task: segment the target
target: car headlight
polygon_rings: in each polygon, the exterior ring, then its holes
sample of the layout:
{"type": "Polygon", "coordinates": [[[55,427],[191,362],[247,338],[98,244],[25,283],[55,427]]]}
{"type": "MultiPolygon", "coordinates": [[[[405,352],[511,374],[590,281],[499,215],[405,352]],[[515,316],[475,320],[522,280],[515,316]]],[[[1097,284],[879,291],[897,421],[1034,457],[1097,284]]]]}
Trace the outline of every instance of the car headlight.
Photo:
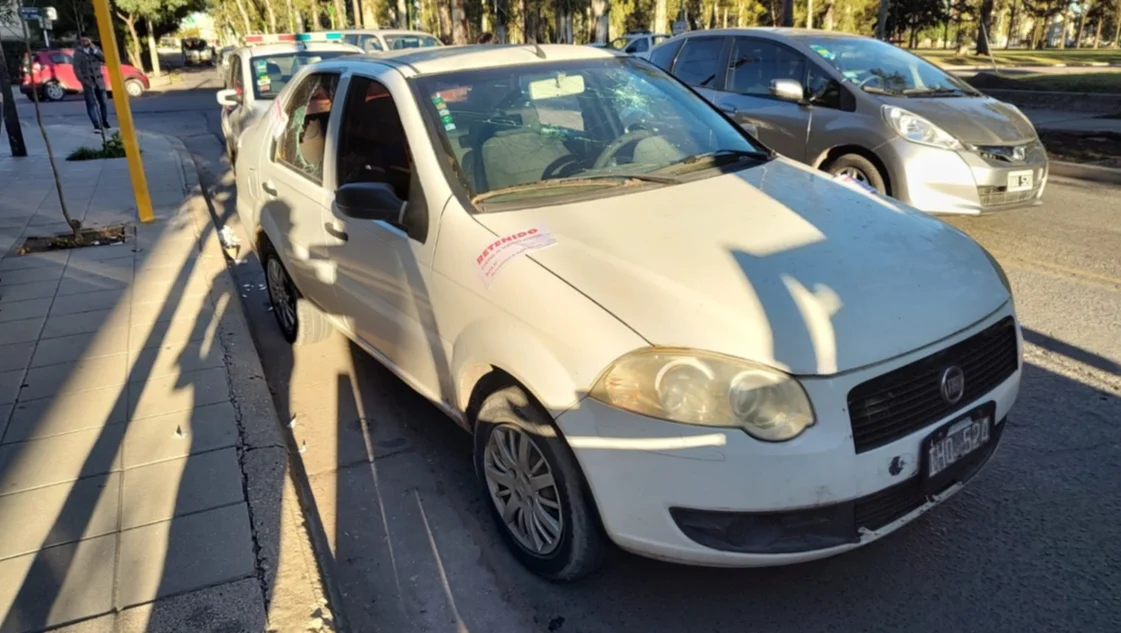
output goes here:
{"type": "Polygon", "coordinates": [[[648,349],[631,353],[614,362],[596,383],[588,395],[604,403],[641,415],[694,425],[741,428],[754,437],[768,441],[785,441],[796,437],[815,422],[813,409],[800,383],[784,373],[749,362],[717,354],[690,350],[648,349]]]}
{"type": "Polygon", "coordinates": [[[960,141],[946,131],[924,118],[899,107],[888,105],[883,105],[883,115],[888,124],[902,137],[913,142],[951,150],[958,150],[964,147],[960,141]]]}

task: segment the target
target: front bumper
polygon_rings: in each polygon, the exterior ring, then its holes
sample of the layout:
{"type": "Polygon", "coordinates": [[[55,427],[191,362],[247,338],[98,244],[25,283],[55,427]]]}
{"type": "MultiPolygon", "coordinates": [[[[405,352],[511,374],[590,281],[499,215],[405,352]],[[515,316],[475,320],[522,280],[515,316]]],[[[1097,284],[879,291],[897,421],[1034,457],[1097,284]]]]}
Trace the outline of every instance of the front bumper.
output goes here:
{"type": "Polygon", "coordinates": [[[859,547],[894,531],[957,492],[986,461],[998,442],[1004,421],[1018,394],[1021,368],[991,390],[965,403],[940,420],[883,446],[857,453],[847,412],[847,394],[856,386],[974,335],[1012,312],[1009,308],[936,345],[872,367],[824,378],[806,379],[802,381],[820,419],[799,438],[779,444],[756,441],[740,430],[697,427],[637,416],[586,398],[577,407],[559,416],[556,420],[582,467],[607,532],[617,545],[634,553],[668,561],[713,566],[745,567],[783,565],[827,557],[859,547]],[[993,403],[994,437],[974,468],[941,490],[928,493],[918,489],[922,441],[935,429],[986,403],[993,403]],[[833,539],[811,539],[774,553],[745,552],[727,544],[742,519],[754,520],[761,516],[780,517],[777,528],[792,533],[805,521],[834,522],[833,539]],[[859,512],[880,512],[881,521],[863,523],[879,527],[856,529],[850,517],[859,512]],[[712,540],[697,535],[706,530],[712,540]]]}
{"type": "Polygon", "coordinates": [[[931,213],[966,214],[978,214],[1040,204],[1049,172],[1049,162],[1042,145],[1036,141],[1023,162],[1011,163],[987,157],[976,151],[952,151],[923,145],[897,138],[878,148],[877,152],[888,168],[894,197],[920,210],[931,213]],[[1032,188],[1024,191],[1008,191],[1009,173],[1032,171],[1032,188]]]}

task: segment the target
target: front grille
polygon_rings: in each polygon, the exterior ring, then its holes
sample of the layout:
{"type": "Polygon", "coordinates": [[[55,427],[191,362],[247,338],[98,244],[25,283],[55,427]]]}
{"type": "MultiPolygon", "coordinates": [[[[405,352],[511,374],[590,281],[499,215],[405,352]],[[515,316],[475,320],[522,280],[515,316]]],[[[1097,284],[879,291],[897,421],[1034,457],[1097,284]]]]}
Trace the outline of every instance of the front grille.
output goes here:
{"type": "Polygon", "coordinates": [[[848,394],[848,405],[855,449],[858,454],[883,446],[929,425],[974,401],[1007,379],[1019,367],[1015,325],[1013,317],[1007,317],[980,333],[930,356],[887,373],[854,387],[848,394]],[[964,394],[957,404],[948,404],[941,395],[941,378],[945,369],[955,365],[962,369],[964,376],[964,394]]]}
{"type": "Polygon", "coordinates": [[[1045,159],[1045,150],[1041,142],[1037,141],[1016,145],[983,145],[973,146],[974,150],[984,158],[992,163],[1005,164],[1034,164],[1045,159]],[[1016,157],[1016,149],[1022,149],[1021,158],[1016,157]]]}
{"type": "Polygon", "coordinates": [[[1031,190],[1008,192],[1007,187],[1001,186],[978,186],[978,193],[980,202],[983,207],[997,207],[1001,206],[1028,202],[1034,199],[1039,192],[1041,184],[1038,180],[1031,190]]]}

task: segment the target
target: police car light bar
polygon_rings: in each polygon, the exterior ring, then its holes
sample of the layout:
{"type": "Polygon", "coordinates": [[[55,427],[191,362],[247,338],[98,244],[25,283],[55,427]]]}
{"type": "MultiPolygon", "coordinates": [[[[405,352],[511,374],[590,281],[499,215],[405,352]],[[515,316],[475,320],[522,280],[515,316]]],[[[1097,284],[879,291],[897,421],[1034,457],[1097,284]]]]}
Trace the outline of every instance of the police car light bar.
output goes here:
{"type": "Polygon", "coordinates": [[[247,35],[242,39],[246,45],[253,44],[268,44],[286,42],[311,42],[342,41],[342,33],[336,32],[309,32],[311,33],[281,34],[265,34],[247,35]]]}
{"type": "Polygon", "coordinates": [[[299,33],[295,35],[296,40],[301,42],[320,41],[342,41],[342,33],[336,32],[311,32],[309,33],[299,33]]]}
{"type": "Polygon", "coordinates": [[[243,38],[245,44],[260,44],[286,42],[295,42],[297,37],[293,34],[258,34],[256,35],[247,35],[243,38]]]}

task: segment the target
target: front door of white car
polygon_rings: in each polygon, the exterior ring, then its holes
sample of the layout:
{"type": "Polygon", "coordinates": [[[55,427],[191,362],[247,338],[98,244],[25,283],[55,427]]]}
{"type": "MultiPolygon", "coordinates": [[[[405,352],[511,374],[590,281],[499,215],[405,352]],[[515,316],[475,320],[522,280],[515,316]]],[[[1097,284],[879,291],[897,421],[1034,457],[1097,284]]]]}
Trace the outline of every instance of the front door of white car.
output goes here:
{"type": "Polygon", "coordinates": [[[407,86],[395,72],[384,74],[379,80],[354,74],[350,77],[339,127],[335,171],[338,186],[358,182],[388,184],[404,205],[398,222],[364,220],[345,217],[335,208],[326,233],[337,268],[336,303],[356,337],[386,357],[419,391],[436,400],[446,395],[448,368],[430,297],[432,266],[439,216],[448,194],[422,190],[423,169],[416,168],[409,147],[420,138],[407,138],[406,127],[421,129],[416,111],[404,111],[416,121],[413,126],[404,125],[398,103],[412,103],[407,86]]]}
{"type": "Polygon", "coordinates": [[[324,187],[324,158],[330,150],[327,129],[335,110],[332,106],[340,75],[333,73],[306,74],[289,96],[283,108],[283,117],[262,122],[270,126],[271,150],[262,154],[257,196],[263,203],[260,222],[274,224],[269,234],[286,237],[276,247],[285,249],[284,258],[289,273],[302,293],[326,311],[333,312],[335,269],[331,242],[327,237],[326,226],[331,217],[329,209],[334,192],[324,187]]]}

